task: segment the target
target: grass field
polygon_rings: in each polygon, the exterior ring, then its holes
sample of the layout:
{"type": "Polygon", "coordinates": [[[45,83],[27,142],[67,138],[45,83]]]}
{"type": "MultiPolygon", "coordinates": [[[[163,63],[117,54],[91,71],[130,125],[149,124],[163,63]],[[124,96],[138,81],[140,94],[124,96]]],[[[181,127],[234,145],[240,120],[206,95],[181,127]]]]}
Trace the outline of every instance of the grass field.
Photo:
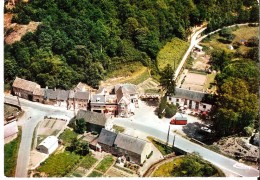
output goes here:
{"type": "Polygon", "coordinates": [[[69,173],[75,166],[79,162],[80,158],[80,156],[73,153],[72,153],[65,151],[66,152],[51,155],[47,160],[40,164],[42,165],[36,169],[40,172],[44,172],[49,175],[47,176],[49,177],[62,177],[69,173]]]}
{"type": "Polygon", "coordinates": [[[75,132],[69,129],[65,129],[65,130],[59,137],[63,142],[65,145],[69,146],[73,139],[77,138],[77,135],[79,135],[75,132]]]}
{"type": "Polygon", "coordinates": [[[157,60],[158,68],[160,71],[168,64],[170,64],[174,69],[174,61],[176,69],[183,56],[187,50],[189,46],[188,42],[186,42],[178,38],[174,38],[169,42],[167,42],[165,46],[160,50],[157,56],[157,60]]]}
{"type": "Polygon", "coordinates": [[[163,156],[164,154],[164,156],[173,152],[173,149],[171,147],[167,146],[166,145],[161,143],[157,141],[153,138],[151,137],[147,137],[153,144],[162,154],[163,156]]]}
{"type": "MultiPolygon", "coordinates": [[[[255,36],[259,37],[258,36],[259,31],[259,27],[252,27],[246,26],[242,26],[232,32],[235,36],[231,44],[235,42],[240,42],[240,40],[247,40],[252,37],[255,36]]],[[[213,47],[213,49],[223,49],[227,51],[228,52],[235,52],[235,50],[232,50],[228,49],[228,44],[221,43],[219,40],[224,39],[224,38],[218,35],[218,33],[211,36],[210,41],[206,40],[208,39],[202,41],[201,45],[209,47],[213,47]]],[[[246,45],[242,45],[239,47],[239,51],[240,51],[243,53],[247,52],[249,49],[249,47],[244,46],[246,45]]]]}
{"type": "Polygon", "coordinates": [[[10,177],[14,177],[15,175],[16,166],[16,162],[18,154],[19,146],[20,144],[22,131],[20,127],[19,130],[17,138],[9,143],[4,145],[4,172],[5,176],[10,177]]]}
{"type": "MultiPolygon", "coordinates": [[[[175,175],[177,174],[181,174],[178,172],[182,172],[185,174],[186,171],[187,173],[187,169],[180,169],[180,168],[183,163],[185,158],[190,158],[187,156],[183,156],[178,158],[177,158],[160,166],[155,170],[152,176],[155,177],[179,177],[175,175]],[[175,171],[174,173],[174,169],[176,169],[175,171]]],[[[225,174],[219,169],[214,166],[208,162],[202,159],[196,160],[194,158],[190,159],[201,169],[198,170],[198,174],[194,173],[198,176],[199,174],[202,175],[198,177],[225,177],[225,174]]],[[[192,177],[187,174],[186,175],[188,177],[192,177]]],[[[188,170],[191,171],[191,170],[192,169],[188,170]]]]}
{"type": "Polygon", "coordinates": [[[211,83],[214,83],[214,80],[217,74],[212,74],[214,73],[210,74],[207,74],[207,79],[206,80],[203,88],[206,89],[208,88],[214,91],[216,90],[216,86],[212,86],[211,88],[211,83]]]}
{"type": "Polygon", "coordinates": [[[99,163],[95,169],[104,173],[105,173],[114,162],[114,160],[113,156],[109,155],[110,156],[107,156],[99,163]]]}
{"type": "Polygon", "coordinates": [[[88,176],[89,177],[102,177],[103,174],[100,173],[96,171],[92,171],[88,176]]]}

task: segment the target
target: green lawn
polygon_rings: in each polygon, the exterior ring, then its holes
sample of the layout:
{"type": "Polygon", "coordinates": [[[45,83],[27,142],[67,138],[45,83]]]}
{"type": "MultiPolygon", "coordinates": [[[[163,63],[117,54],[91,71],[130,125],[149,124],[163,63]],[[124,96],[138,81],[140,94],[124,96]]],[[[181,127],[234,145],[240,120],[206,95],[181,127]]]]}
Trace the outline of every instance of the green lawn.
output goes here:
{"type": "Polygon", "coordinates": [[[171,147],[167,146],[164,144],[158,141],[151,137],[147,137],[153,144],[162,154],[162,155],[166,155],[172,153],[173,151],[173,149],[171,147]]]}
{"type": "Polygon", "coordinates": [[[105,173],[114,162],[114,160],[113,156],[109,155],[110,156],[107,156],[99,163],[95,169],[96,169],[104,173],[105,173]]]}
{"type": "Polygon", "coordinates": [[[5,176],[9,177],[13,177],[15,176],[16,164],[18,154],[22,131],[21,128],[19,128],[18,137],[14,140],[9,143],[4,145],[4,172],[5,176]]]}
{"type": "MultiPolygon", "coordinates": [[[[259,27],[252,27],[246,26],[242,26],[237,29],[233,28],[234,29],[236,29],[231,33],[235,35],[235,37],[232,42],[231,44],[235,42],[240,42],[241,39],[247,40],[252,37],[255,36],[259,37],[258,36],[259,31],[259,27]]],[[[213,49],[223,49],[227,51],[228,52],[234,52],[237,50],[232,50],[228,49],[228,44],[221,43],[219,40],[224,39],[224,38],[218,35],[218,32],[210,37],[210,40],[206,39],[202,41],[201,45],[209,47],[213,47],[213,49]]],[[[243,53],[247,52],[247,51],[251,48],[244,45],[240,45],[239,50],[239,51],[243,53]]]]}
{"type": "Polygon", "coordinates": [[[160,50],[157,56],[157,59],[158,69],[161,70],[168,64],[170,64],[174,69],[174,61],[175,63],[175,67],[176,69],[183,56],[187,50],[189,46],[189,43],[182,40],[178,38],[174,38],[169,42],[167,42],[165,46],[160,50]]]}
{"type": "Polygon", "coordinates": [[[208,89],[206,88],[212,89],[216,89],[210,84],[213,83],[214,83],[215,78],[217,74],[212,74],[214,73],[210,74],[207,74],[207,78],[205,84],[204,85],[204,89],[208,89]]]}
{"type": "Polygon", "coordinates": [[[65,130],[59,137],[63,142],[65,145],[69,146],[72,140],[78,137],[76,136],[79,135],[75,132],[69,129],[65,129],[65,130]]]}
{"type": "Polygon", "coordinates": [[[113,125],[113,128],[117,134],[118,133],[120,132],[120,133],[124,132],[125,128],[121,127],[122,126],[113,125]]]}
{"type": "Polygon", "coordinates": [[[195,158],[191,156],[187,155],[175,159],[160,166],[155,170],[152,176],[155,177],[184,177],[182,176],[189,177],[225,177],[224,173],[219,169],[214,166],[210,163],[199,157],[195,158]]]}
{"type": "Polygon", "coordinates": [[[80,167],[82,167],[86,169],[90,169],[97,161],[98,160],[91,155],[89,154],[87,155],[86,155],[80,164],[80,167]]]}
{"type": "Polygon", "coordinates": [[[89,177],[102,177],[102,174],[96,171],[92,171],[88,176],[89,177]]]}
{"type": "Polygon", "coordinates": [[[62,177],[69,173],[72,169],[76,166],[80,159],[80,156],[73,153],[72,153],[65,151],[66,152],[51,155],[47,160],[42,163],[40,167],[39,167],[36,169],[40,172],[44,172],[49,175],[47,176],[49,177],[62,177]]]}
{"type": "Polygon", "coordinates": [[[132,76],[132,78],[128,79],[127,79],[124,81],[122,82],[127,83],[129,83],[137,85],[143,82],[150,77],[150,75],[147,68],[143,68],[143,70],[139,72],[142,72],[136,75],[137,76],[132,76]]]}

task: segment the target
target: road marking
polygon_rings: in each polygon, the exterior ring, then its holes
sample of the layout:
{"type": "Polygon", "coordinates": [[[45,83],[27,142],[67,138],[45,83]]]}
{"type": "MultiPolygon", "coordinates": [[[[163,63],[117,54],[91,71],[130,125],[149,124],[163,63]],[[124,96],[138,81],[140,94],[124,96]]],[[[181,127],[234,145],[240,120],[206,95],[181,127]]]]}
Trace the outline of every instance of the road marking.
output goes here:
{"type": "Polygon", "coordinates": [[[250,167],[245,165],[241,163],[237,163],[232,166],[239,169],[250,169],[250,167]]]}

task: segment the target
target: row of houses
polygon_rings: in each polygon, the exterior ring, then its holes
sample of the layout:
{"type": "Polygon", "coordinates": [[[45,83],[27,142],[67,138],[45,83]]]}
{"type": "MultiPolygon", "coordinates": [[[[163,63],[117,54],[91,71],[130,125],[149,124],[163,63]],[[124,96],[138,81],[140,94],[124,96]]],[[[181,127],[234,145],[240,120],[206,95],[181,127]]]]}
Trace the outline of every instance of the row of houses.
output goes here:
{"type": "Polygon", "coordinates": [[[120,157],[125,156],[126,160],[137,164],[143,164],[151,152],[151,143],[145,140],[125,134],[121,133],[117,133],[107,130],[103,128],[98,138],[96,148],[100,151],[104,151],[112,154],[118,157],[120,157]]]}
{"type": "Polygon", "coordinates": [[[16,77],[13,84],[12,89],[13,94],[25,99],[46,104],[62,107],[72,110],[80,109],[89,110],[96,112],[108,114],[116,116],[117,115],[121,116],[126,117],[133,113],[135,108],[138,107],[138,94],[137,87],[132,84],[119,84],[111,88],[100,87],[100,89],[96,90],[87,85],[83,83],[79,83],[73,90],[64,90],[53,88],[55,89],[42,88],[37,83],[20,78],[16,77]]]}

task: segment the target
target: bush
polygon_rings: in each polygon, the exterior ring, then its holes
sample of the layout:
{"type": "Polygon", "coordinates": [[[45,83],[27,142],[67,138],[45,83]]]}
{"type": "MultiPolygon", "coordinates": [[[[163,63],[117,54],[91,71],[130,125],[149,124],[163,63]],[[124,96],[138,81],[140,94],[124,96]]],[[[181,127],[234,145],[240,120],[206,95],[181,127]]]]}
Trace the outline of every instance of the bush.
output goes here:
{"type": "Polygon", "coordinates": [[[249,126],[248,126],[244,128],[245,135],[248,136],[252,136],[253,132],[253,128],[249,126]]]}
{"type": "Polygon", "coordinates": [[[158,112],[158,117],[161,118],[164,116],[164,112],[167,104],[167,99],[165,95],[161,100],[159,105],[158,112]]]}
{"type": "Polygon", "coordinates": [[[166,118],[170,118],[175,115],[177,111],[177,107],[176,106],[171,104],[167,104],[165,111],[165,116],[166,118]]]}

